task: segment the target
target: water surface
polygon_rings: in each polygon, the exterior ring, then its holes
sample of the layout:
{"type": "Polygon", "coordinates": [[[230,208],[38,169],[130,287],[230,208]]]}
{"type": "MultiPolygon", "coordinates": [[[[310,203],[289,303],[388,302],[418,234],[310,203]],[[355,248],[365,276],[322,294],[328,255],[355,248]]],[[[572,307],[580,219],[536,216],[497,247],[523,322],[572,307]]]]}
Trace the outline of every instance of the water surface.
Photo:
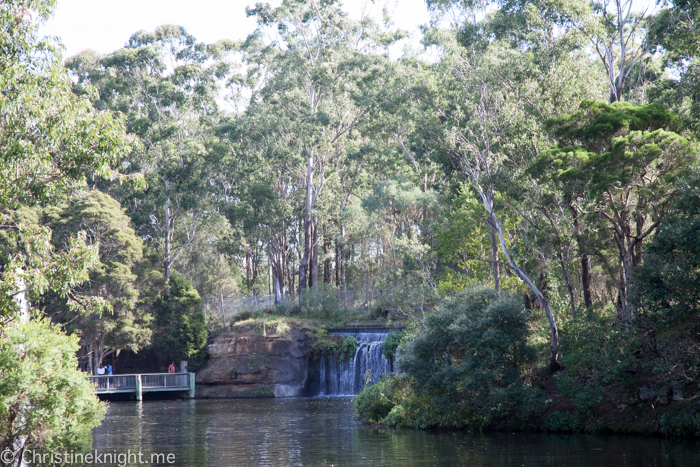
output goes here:
{"type": "Polygon", "coordinates": [[[656,438],[638,437],[509,433],[468,434],[463,432],[424,432],[405,429],[380,428],[361,425],[353,420],[354,411],[351,398],[321,398],[203,400],[159,401],[110,403],[104,423],[95,430],[94,448],[101,452],[142,452],[142,459],[148,460],[152,452],[174,455],[175,463],[165,465],[208,467],[257,466],[521,466],[613,467],[700,466],[700,442],[683,440],[670,441],[656,438]]]}

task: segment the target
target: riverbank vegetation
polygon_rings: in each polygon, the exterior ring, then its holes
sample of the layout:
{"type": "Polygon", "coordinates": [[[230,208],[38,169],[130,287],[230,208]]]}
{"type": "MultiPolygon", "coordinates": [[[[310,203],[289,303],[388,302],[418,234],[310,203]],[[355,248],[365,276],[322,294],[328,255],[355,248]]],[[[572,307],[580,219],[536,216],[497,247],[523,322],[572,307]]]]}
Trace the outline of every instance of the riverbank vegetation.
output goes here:
{"type": "MultiPolygon", "coordinates": [[[[427,0],[432,21],[418,32],[393,28],[389,14],[351,18],[337,1],[283,1],[275,6],[257,4],[246,11],[258,27],[245,41],[201,42],[173,24],[134,33],[119,50],[104,55],[88,50],[64,59],[57,44],[39,37],[37,27],[53,12],[54,0],[13,0],[0,3],[0,338],[8,353],[17,328],[49,318],[58,326],[45,331],[70,346],[79,339],[76,366],[95,368],[111,362],[118,371],[164,370],[172,360],[189,360],[192,370],[204,363],[208,338],[225,328],[253,320],[310,319],[319,330],[330,325],[401,322],[408,329],[385,347],[404,371],[366,389],[356,402],[361,419],[401,426],[546,429],[553,431],[634,431],[696,436],[700,434],[698,292],[699,186],[698,5],[672,0],[647,13],[635,1],[476,2],[427,0]],[[269,314],[257,309],[221,317],[222,297],[270,295],[269,314]]],[[[100,414],[78,384],[72,394],[83,399],[83,427],[95,424],[100,414]]],[[[327,341],[328,352],[350,353],[352,343],[327,341]]],[[[9,421],[7,396],[0,394],[0,423],[9,421]]],[[[70,432],[66,425],[41,443],[46,446],[70,432]]],[[[1,366],[1,380],[15,370],[1,366]]],[[[0,435],[4,447],[16,443],[0,435]]]]}

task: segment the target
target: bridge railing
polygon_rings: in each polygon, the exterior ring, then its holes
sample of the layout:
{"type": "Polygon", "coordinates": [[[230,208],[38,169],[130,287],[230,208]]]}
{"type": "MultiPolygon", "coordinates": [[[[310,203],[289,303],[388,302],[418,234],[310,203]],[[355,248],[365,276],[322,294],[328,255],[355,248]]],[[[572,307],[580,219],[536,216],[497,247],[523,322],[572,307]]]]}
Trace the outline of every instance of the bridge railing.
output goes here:
{"type": "Polygon", "coordinates": [[[90,376],[89,379],[94,384],[97,391],[131,390],[135,390],[136,386],[136,382],[135,380],[138,375],[111,375],[107,376],[100,375],[98,376],[90,376]]]}
{"type": "Polygon", "coordinates": [[[88,376],[95,387],[96,392],[126,391],[130,390],[153,389],[184,388],[189,388],[189,373],[179,373],[173,374],[161,373],[155,374],[140,374],[118,375],[104,375],[88,376]]]}
{"type": "Polygon", "coordinates": [[[183,387],[187,387],[189,384],[189,377],[187,373],[183,373],[179,374],[142,374],[141,377],[142,386],[144,389],[149,388],[160,388],[183,387]]]}

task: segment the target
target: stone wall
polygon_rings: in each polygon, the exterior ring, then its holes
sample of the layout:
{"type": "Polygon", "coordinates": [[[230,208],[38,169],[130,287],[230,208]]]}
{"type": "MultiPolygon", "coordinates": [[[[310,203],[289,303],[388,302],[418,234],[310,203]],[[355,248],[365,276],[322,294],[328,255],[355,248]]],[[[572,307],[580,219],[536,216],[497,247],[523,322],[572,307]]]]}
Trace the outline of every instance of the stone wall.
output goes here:
{"type": "Polygon", "coordinates": [[[196,375],[197,391],[196,396],[202,398],[248,397],[288,397],[305,395],[309,371],[309,360],[305,355],[309,342],[308,329],[288,327],[284,332],[272,332],[255,328],[226,332],[215,339],[208,347],[208,362],[196,375]]]}

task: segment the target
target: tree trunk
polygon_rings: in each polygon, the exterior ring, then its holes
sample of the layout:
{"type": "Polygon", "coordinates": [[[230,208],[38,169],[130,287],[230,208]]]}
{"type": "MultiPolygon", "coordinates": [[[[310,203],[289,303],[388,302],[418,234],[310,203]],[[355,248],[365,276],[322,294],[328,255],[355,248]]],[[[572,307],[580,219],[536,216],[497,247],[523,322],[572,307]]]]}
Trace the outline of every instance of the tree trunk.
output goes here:
{"type": "Polygon", "coordinates": [[[329,255],[329,250],[331,247],[331,241],[329,233],[325,225],[324,224],[323,231],[323,262],[324,266],[323,271],[323,282],[326,284],[331,284],[332,280],[331,265],[331,259],[329,255]]]}
{"type": "Polygon", "coordinates": [[[344,224],[341,224],[341,235],[340,256],[341,260],[340,277],[340,281],[342,286],[345,293],[347,292],[346,273],[346,266],[348,255],[345,234],[345,228],[344,224]]]}
{"type": "Polygon", "coordinates": [[[313,158],[310,153],[307,158],[306,196],[305,201],[304,226],[304,248],[299,270],[299,298],[302,299],[303,289],[307,287],[308,281],[308,272],[312,251],[313,234],[311,214],[313,202],[313,158]]]}
{"type": "Polygon", "coordinates": [[[313,288],[315,289],[318,283],[319,264],[318,257],[318,245],[319,241],[318,232],[318,219],[315,215],[312,218],[312,241],[311,252],[310,269],[309,288],[313,288]]]}
{"type": "Polygon", "coordinates": [[[492,253],[492,265],[494,284],[494,288],[496,292],[500,292],[500,273],[498,261],[498,245],[493,225],[489,222],[487,222],[489,227],[491,245],[492,253]]]}
{"type": "Polygon", "coordinates": [[[592,307],[591,288],[591,266],[589,258],[585,251],[581,234],[581,230],[578,212],[574,206],[570,203],[569,208],[572,215],[573,223],[573,234],[576,239],[581,261],[581,278],[584,301],[585,306],[590,309],[592,307]]]}
{"type": "Polygon", "coordinates": [[[339,247],[337,237],[335,240],[335,283],[336,287],[340,288],[340,265],[341,261],[339,247]]]}
{"type": "Polygon", "coordinates": [[[517,265],[511,256],[506,244],[505,239],[500,222],[493,211],[494,205],[492,196],[489,197],[482,187],[477,177],[471,172],[469,176],[478,192],[492,225],[499,238],[501,249],[511,267],[522,281],[529,287],[532,292],[541,302],[544,308],[550,327],[551,343],[550,362],[554,370],[558,368],[557,358],[559,351],[559,339],[556,321],[550,308],[548,302],[538,287],[532,281],[517,265]]]}
{"type": "MultiPolygon", "coordinates": [[[[164,221],[165,229],[164,256],[164,271],[165,275],[166,287],[169,287],[169,281],[171,273],[171,266],[172,264],[170,260],[171,248],[171,234],[170,211],[170,200],[169,196],[166,196],[165,201],[165,223],[164,221]]],[[[166,192],[169,188],[169,184],[166,180],[166,192]]]]}

